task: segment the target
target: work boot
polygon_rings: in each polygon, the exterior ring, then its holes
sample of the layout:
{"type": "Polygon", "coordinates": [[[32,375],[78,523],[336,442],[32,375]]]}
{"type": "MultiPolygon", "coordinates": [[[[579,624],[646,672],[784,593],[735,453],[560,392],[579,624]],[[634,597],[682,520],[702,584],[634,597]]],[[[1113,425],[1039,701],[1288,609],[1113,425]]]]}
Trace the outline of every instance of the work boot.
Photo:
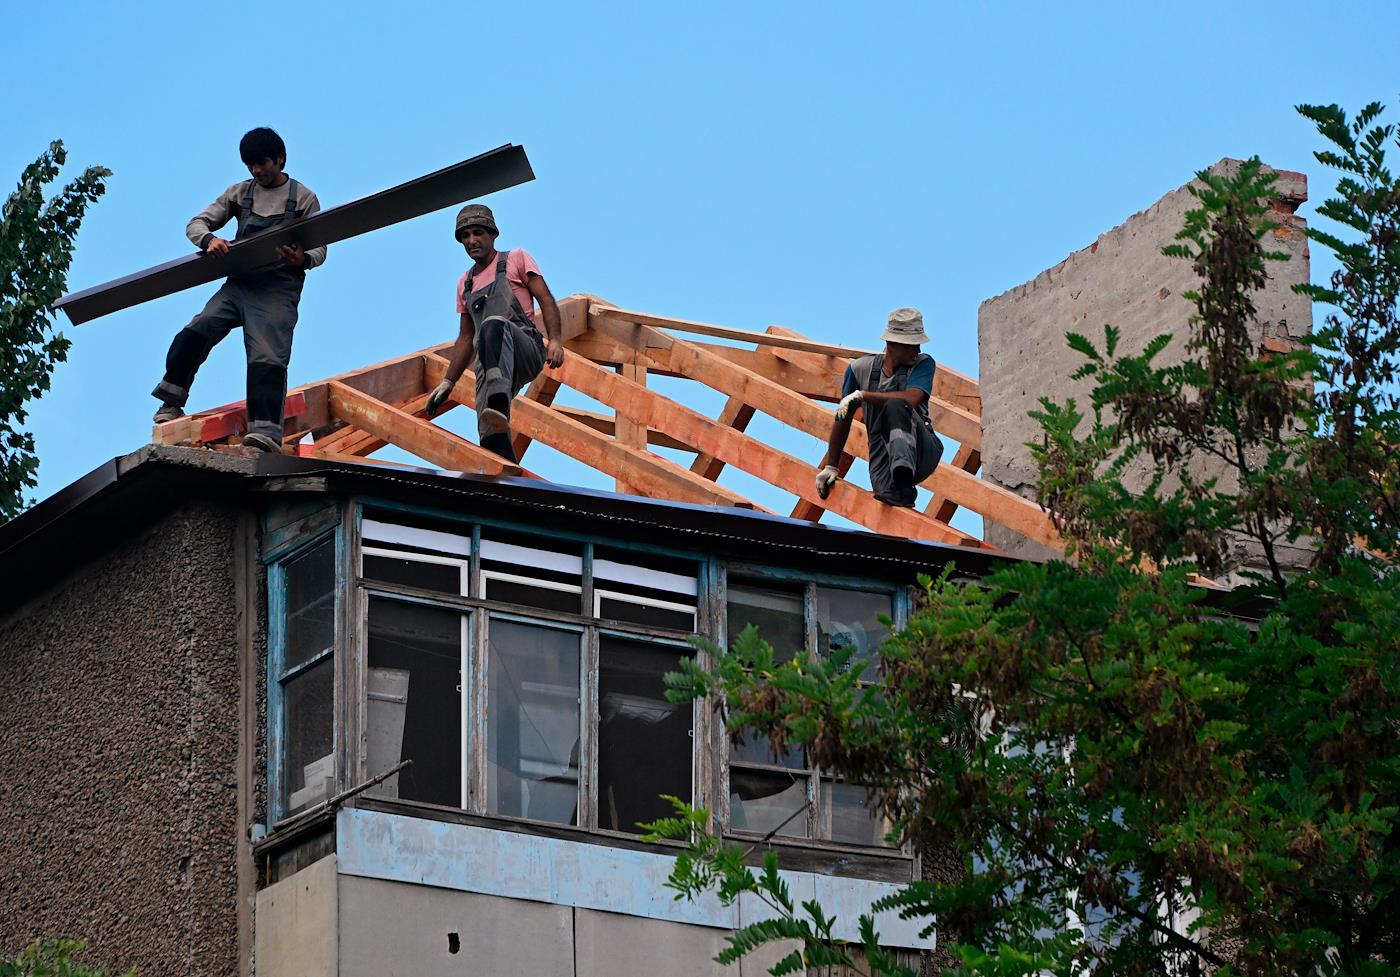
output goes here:
{"type": "Polygon", "coordinates": [[[482,437],[487,437],[493,435],[506,434],[509,430],[509,419],[503,412],[492,407],[487,407],[479,412],[479,426],[482,437]]]}
{"type": "Polygon", "coordinates": [[[243,437],[243,446],[252,447],[264,452],[278,454],[282,454],[282,446],[274,439],[264,434],[250,433],[243,437]]]}
{"type": "Polygon", "coordinates": [[[157,424],[162,424],[183,417],[185,413],[181,407],[173,404],[163,403],[154,414],[153,421],[157,424]]]}

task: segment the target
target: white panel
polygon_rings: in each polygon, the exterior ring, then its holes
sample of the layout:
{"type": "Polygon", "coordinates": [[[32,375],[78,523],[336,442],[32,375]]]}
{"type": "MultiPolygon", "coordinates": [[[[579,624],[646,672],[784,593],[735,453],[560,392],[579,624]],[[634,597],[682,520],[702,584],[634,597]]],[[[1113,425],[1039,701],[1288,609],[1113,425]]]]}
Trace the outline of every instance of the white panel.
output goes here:
{"type": "Polygon", "coordinates": [[[661,571],[644,568],[602,559],[595,559],[593,565],[593,577],[622,582],[644,587],[693,596],[697,594],[697,578],[661,571]]]}
{"type": "Polygon", "coordinates": [[[433,550],[437,552],[456,554],[469,557],[471,544],[470,534],[463,536],[436,531],[385,523],[365,518],[362,522],[362,536],[366,539],[433,550]]]}
{"type": "Polygon", "coordinates": [[[495,541],[483,538],[481,542],[481,559],[514,564],[523,571],[533,568],[546,569],[582,576],[582,557],[495,541]]]}

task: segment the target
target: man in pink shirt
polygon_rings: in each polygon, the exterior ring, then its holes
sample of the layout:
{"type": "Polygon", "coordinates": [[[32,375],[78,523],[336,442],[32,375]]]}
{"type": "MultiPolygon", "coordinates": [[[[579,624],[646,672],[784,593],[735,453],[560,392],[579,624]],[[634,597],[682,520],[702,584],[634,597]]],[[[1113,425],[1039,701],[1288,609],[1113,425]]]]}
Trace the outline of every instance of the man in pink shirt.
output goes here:
{"type": "Polygon", "coordinates": [[[456,219],[456,236],[474,263],[457,283],[459,332],[444,380],[430,393],[426,413],[431,418],[444,404],[474,355],[479,444],[513,463],[517,460],[509,434],[510,404],[516,394],[541,372],[542,367],[558,368],[564,359],[558,307],[533,258],[521,248],[498,253],[494,245],[499,232],[490,208],[475,203],[462,208],[456,219]],[[536,323],[537,316],[543,319],[546,338],[542,337],[536,323]]]}

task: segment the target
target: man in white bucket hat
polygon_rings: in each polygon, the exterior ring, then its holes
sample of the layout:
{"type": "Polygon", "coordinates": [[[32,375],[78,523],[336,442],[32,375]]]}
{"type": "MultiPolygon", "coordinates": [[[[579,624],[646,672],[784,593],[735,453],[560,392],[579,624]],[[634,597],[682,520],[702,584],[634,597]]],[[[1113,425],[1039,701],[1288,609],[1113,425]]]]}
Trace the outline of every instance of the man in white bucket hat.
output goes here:
{"type": "Polygon", "coordinates": [[[875,498],[892,505],[912,508],[916,501],[916,486],[934,471],[943,453],[943,445],[930,426],[928,408],[935,369],[935,359],[919,350],[921,344],[930,342],[924,330],[922,314],[916,309],[905,307],[890,312],[884,333],[885,351],[853,359],[846,371],[823,466],[815,477],[818,495],[824,499],[840,475],[838,466],[857,406],[862,409],[870,447],[869,470],[875,498]]]}

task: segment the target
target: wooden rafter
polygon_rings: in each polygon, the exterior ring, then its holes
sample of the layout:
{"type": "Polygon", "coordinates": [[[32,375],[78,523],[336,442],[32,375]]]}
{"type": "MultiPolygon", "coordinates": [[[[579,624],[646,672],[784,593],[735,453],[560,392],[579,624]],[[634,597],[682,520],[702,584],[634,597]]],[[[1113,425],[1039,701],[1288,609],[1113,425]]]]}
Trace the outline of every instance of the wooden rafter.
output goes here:
{"type": "MultiPolygon", "coordinates": [[[[519,458],[536,439],[614,479],[620,490],[652,497],[715,505],[758,507],[720,481],[726,469],[736,468],[795,498],[791,516],[817,522],[827,510],[878,532],[965,545],[985,545],[948,522],[963,507],[1048,546],[1062,546],[1047,515],[1036,505],[977,476],[981,449],[980,394],[975,380],[938,365],[929,410],[936,429],[959,447],[923,484],[934,496],[925,512],[882,504],[866,489],[842,478],[824,501],[815,494],[816,458],[802,460],[746,432],[757,411],[825,443],[845,367],[862,350],[814,341],[789,328],[774,326],[761,333],[619,309],[594,296],[578,295],[560,302],[566,355],[563,367],[545,371],[515,400],[512,411],[513,444],[519,458]],[[701,383],[727,398],[716,418],[682,405],[648,385],[651,374],[701,383]],[[610,408],[607,414],[555,402],[566,386],[610,408]],[[688,468],[650,450],[659,447],[696,453],[688,468]],[[681,338],[673,333],[690,333],[703,339],[681,338]]],[[[287,404],[287,443],[299,454],[334,459],[364,459],[390,443],[434,466],[461,471],[519,474],[523,470],[425,417],[427,394],[445,375],[450,342],[291,390],[287,404]]],[[[156,427],[158,443],[234,443],[246,424],[240,403],[156,427]]],[[[856,422],[839,466],[844,476],[856,458],[869,458],[867,430],[856,422]]],[[[474,407],[474,376],[464,372],[445,407],[474,407]]]]}

